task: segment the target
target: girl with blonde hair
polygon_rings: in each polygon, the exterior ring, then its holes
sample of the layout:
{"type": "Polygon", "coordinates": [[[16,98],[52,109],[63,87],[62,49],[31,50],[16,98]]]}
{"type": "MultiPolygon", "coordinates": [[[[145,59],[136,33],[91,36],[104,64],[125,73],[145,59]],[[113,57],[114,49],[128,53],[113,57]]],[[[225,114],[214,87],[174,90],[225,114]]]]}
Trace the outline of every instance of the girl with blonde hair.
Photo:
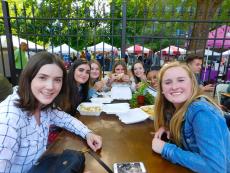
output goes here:
{"type": "Polygon", "coordinates": [[[202,93],[194,75],[190,69],[186,64],[181,64],[178,62],[174,62],[163,65],[159,73],[159,83],[158,92],[155,104],[155,119],[154,124],[156,132],[152,142],[152,150],[162,155],[162,157],[176,164],[179,164],[190,169],[195,172],[220,172],[218,173],[226,172],[230,172],[230,134],[227,127],[226,122],[222,114],[221,110],[216,103],[202,93]],[[166,143],[163,139],[165,133],[167,142],[166,143]]]}

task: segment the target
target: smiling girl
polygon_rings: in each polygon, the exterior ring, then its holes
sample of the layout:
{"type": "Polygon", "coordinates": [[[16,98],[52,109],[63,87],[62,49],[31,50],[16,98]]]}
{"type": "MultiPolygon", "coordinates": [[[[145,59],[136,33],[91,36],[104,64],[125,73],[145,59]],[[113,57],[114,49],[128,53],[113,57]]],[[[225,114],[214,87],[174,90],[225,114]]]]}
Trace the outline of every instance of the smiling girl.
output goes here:
{"type": "Polygon", "coordinates": [[[40,52],[31,57],[20,77],[18,90],[16,88],[12,95],[8,96],[4,101],[0,103],[0,172],[11,173],[28,172],[42,154],[45,152],[46,148],[49,130],[49,126],[52,124],[66,129],[86,139],[89,146],[95,151],[102,147],[101,137],[94,134],[83,124],[78,120],[66,113],[60,110],[64,103],[68,103],[65,96],[66,86],[65,84],[66,80],[66,73],[64,65],[61,59],[50,53],[46,52],[40,52]]]}
{"type": "Polygon", "coordinates": [[[87,60],[83,59],[77,59],[71,66],[68,73],[68,84],[67,82],[68,88],[68,94],[70,102],[70,108],[68,111],[71,115],[75,116],[77,106],[82,102],[86,101],[88,98],[89,82],[90,70],[90,66],[87,60]]]}
{"type": "Polygon", "coordinates": [[[230,172],[230,134],[221,111],[217,104],[206,96],[201,93],[194,74],[186,64],[181,64],[178,62],[164,64],[159,73],[159,82],[158,93],[155,104],[155,115],[156,115],[154,123],[156,132],[152,142],[152,150],[162,155],[162,157],[176,164],[179,164],[190,169],[195,172],[213,172],[217,173],[230,172]],[[166,134],[167,138],[172,141],[172,143],[166,142],[162,140],[163,134],[166,134]]]}

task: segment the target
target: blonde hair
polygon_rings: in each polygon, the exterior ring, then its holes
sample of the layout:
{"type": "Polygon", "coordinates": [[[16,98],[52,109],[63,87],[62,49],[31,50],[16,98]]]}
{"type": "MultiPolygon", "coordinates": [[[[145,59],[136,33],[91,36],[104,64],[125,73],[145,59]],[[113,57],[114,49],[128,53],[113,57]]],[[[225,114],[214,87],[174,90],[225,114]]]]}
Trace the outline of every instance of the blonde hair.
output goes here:
{"type": "Polygon", "coordinates": [[[174,141],[177,145],[181,146],[182,143],[181,138],[181,130],[182,124],[184,120],[184,117],[189,105],[194,101],[199,98],[202,97],[206,98],[207,100],[215,106],[220,109],[216,103],[211,99],[203,94],[197,83],[197,81],[194,74],[188,66],[184,63],[180,63],[178,61],[165,64],[161,69],[158,75],[158,86],[159,86],[155,104],[155,112],[156,118],[155,116],[154,126],[156,131],[161,127],[163,126],[170,131],[170,138],[171,136],[173,143],[174,141]],[[190,98],[188,98],[177,110],[173,105],[173,104],[166,99],[162,92],[162,78],[167,70],[174,67],[180,67],[184,69],[187,73],[188,74],[192,84],[192,94],[190,98]],[[170,122],[166,122],[168,121],[167,116],[168,113],[172,116],[170,122]]]}
{"type": "MultiPolygon", "coordinates": [[[[97,64],[97,65],[99,68],[100,73],[98,78],[99,82],[102,78],[102,69],[100,63],[96,60],[92,59],[92,61],[91,59],[89,63],[90,65],[90,69],[92,64],[97,64]]],[[[90,76],[89,82],[89,86],[92,87],[94,86],[94,82],[91,78],[90,76]]]]}

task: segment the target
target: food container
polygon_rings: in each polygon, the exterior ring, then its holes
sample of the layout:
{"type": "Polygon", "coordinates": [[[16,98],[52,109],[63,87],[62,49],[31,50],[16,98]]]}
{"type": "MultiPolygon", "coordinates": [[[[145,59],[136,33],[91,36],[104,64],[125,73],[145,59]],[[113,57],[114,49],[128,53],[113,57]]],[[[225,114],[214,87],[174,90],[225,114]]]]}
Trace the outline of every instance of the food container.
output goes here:
{"type": "Polygon", "coordinates": [[[95,97],[97,98],[92,98],[90,99],[92,103],[110,103],[114,100],[112,98],[108,97],[95,97]]]}
{"type": "Polygon", "coordinates": [[[77,108],[77,109],[80,113],[81,115],[94,116],[99,116],[101,113],[103,108],[103,104],[98,103],[84,102],[80,104],[77,108]]]}
{"type": "Polygon", "coordinates": [[[152,120],[154,120],[155,115],[154,110],[154,105],[145,105],[147,106],[142,106],[140,107],[142,111],[143,111],[148,114],[149,114],[149,118],[152,120]]]}

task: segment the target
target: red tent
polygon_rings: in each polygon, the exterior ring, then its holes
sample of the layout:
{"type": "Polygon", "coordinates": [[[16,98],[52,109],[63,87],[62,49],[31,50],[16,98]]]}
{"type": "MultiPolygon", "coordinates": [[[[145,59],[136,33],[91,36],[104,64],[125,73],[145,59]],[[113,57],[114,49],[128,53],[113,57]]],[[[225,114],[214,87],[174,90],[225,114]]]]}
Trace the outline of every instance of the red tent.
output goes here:
{"type": "Polygon", "coordinates": [[[165,48],[160,51],[156,52],[159,54],[164,55],[169,55],[174,56],[186,54],[186,50],[182,48],[177,47],[173,45],[169,46],[165,48]]]}
{"type": "Polygon", "coordinates": [[[147,48],[146,48],[142,46],[136,44],[136,45],[130,47],[126,49],[128,53],[136,53],[134,54],[148,53],[152,50],[147,48]]]}

